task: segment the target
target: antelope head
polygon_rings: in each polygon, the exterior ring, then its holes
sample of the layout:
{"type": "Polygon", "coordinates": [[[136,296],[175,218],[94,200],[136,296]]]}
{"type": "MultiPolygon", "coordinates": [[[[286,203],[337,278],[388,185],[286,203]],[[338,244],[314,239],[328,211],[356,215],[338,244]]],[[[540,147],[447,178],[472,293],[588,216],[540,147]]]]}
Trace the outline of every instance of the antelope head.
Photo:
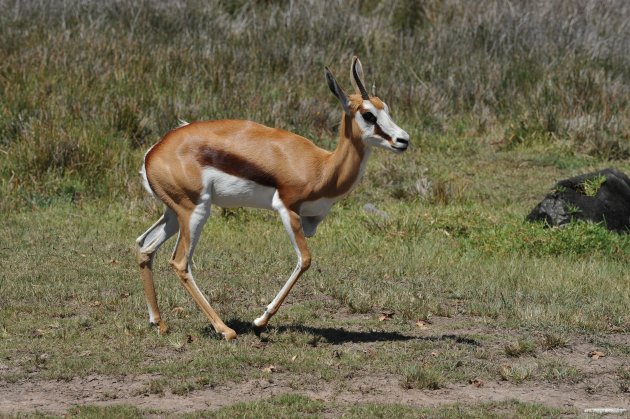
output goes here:
{"type": "Polygon", "coordinates": [[[326,76],[329,88],[341,103],[345,114],[353,120],[353,126],[359,130],[361,139],[366,145],[380,147],[398,153],[404,152],[408,148],[409,140],[409,135],[394,122],[390,116],[388,106],[376,96],[375,86],[372,87],[372,95],[368,95],[363,78],[363,70],[359,59],[355,56],[352,60],[350,75],[355,94],[348,96],[339,85],[330,70],[326,67],[326,76]]]}

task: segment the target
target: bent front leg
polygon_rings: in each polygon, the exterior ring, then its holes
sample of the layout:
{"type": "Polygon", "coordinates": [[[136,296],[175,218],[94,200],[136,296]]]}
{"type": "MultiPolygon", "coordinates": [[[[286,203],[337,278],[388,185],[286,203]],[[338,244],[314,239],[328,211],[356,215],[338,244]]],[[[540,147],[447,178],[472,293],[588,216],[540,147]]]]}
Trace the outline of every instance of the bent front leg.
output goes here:
{"type": "Polygon", "coordinates": [[[303,273],[310,267],[311,257],[302,228],[300,217],[297,213],[289,210],[283,205],[278,205],[277,210],[280,216],[291,241],[297,254],[297,265],[290,277],[271,303],[267,307],[264,313],[253,322],[257,328],[262,328],[266,326],[269,320],[277,311],[294,285],[303,273]]]}

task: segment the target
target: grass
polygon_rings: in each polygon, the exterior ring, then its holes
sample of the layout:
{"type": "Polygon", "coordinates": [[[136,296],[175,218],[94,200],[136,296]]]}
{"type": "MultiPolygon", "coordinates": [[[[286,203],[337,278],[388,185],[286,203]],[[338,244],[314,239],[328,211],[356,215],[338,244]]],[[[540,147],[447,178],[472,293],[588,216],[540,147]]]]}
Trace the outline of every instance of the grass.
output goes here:
{"type": "Polygon", "coordinates": [[[500,375],[502,379],[511,383],[516,384],[521,384],[525,381],[534,378],[534,374],[537,368],[537,365],[533,365],[522,363],[512,365],[510,364],[500,366],[500,375]]]}
{"type": "MultiPolygon", "coordinates": [[[[252,418],[268,417],[291,418],[304,417],[311,418],[318,417],[325,411],[325,407],[324,403],[309,398],[304,396],[293,394],[282,395],[258,402],[249,402],[239,403],[210,414],[211,417],[222,418],[231,418],[235,417],[252,418]]],[[[191,417],[208,417],[208,412],[200,412],[199,414],[191,415],[191,417]]]]}
{"type": "Polygon", "coordinates": [[[601,187],[606,181],[606,177],[604,175],[600,175],[594,177],[590,179],[585,180],[582,185],[585,195],[592,197],[596,196],[598,192],[601,187]]]}
{"type": "MultiPolygon", "coordinates": [[[[71,381],[74,377],[148,375],[142,395],[181,395],[230,383],[275,379],[296,390],[305,382],[342,391],[379,377],[395,387],[439,392],[478,379],[486,382],[504,380],[515,386],[542,383],[582,384],[591,374],[569,356],[579,344],[595,344],[623,364],[610,376],[617,392],[628,392],[627,351],[615,338],[630,331],[629,236],[609,232],[601,225],[578,221],[558,230],[522,222],[527,213],[559,179],[611,166],[629,172],[630,68],[627,52],[630,9],[625,2],[518,2],[507,8],[489,0],[472,3],[395,1],[392,7],[379,1],[337,3],[231,2],[172,1],[159,5],[150,2],[67,0],[53,9],[39,2],[0,2],[0,210],[0,367],[3,382],[18,383],[25,379],[71,381]],[[332,149],[340,110],[327,90],[321,70],[328,64],[348,89],[346,73],[352,53],[361,56],[368,80],[375,79],[398,124],[412,135],[410,150],[401,157],[375,152],[360,188],[335,208],[310,242],[314,263],[261,338],[249,326],[282,285],[295,262],[293,250],[275,214],[254,210],[215,211],[200,241],[192,268],[203,292],[226,321],[240,333],[238,346],[218,340],[167,264],[171,241],[158,254],[155,270],[158,298],[171,334],[161,338],[147,324],[146,305],[133,253],[133,240],[158,218],[161,208],[143,192],[136,172],[147,148],[182,119],[244,118],[294,131],[332,149]],[[389,215],[386,219],[362,210],[368,202],[389,215]]],[[[516,402],[425,409],[379,403],[351,405],[325,403],[296,393],[260,401],[245,401],[211,414],[289,417],[296,408],[305,415],[485,417],[562,415],[563,411],[516,402]]],[[[124,407],[78,407],[68,413],[75,416],[142,416],[146,411],[124,407]]]]}
{"type": "MultiPolygon", "coordinates": [[[[498,377],[492,366],[504,347],[508,356],[530,355],[534,349],[529,330],[555,335],[600,333],[629,325],[624,264],[595,245],[588,253],[529,255],[520,249],[503,249],[506,258],[470,246],[466,235],[445,235],[444,223],[417,222],[430,207],[383,207],[399,222],[371,231],[365,228],[360,209],[349,203],[324,223],[318,236],[310,241],[317,263],[292,294],[288,304],[282,309],[261,342],[247,326],[279,288],[294,259],[280,224],[263,211],[239,211],[227,217],[215,216],[206,228],[195,259],[195,272],[201,287],[224,318],[242,333],[236,347],[212,338],[209,326],[166,265],[168,250],[161,252],[155,265],[160,306],[173,332],[162,338],[147,326],[144,297],[133,257],[131,231],[140,231],[156,216],[133,206],[63,204],[31,213],[11,215],[0,231],[13,248],[3,248],[0,313],[3,347],[0,356],[14,368],[14,381],[32,372],[43,378],[63,379],[91,374],[117,375],[131,372],[163,375],[148,386],[147,393],[156,394],[168,389],[180,394],[224,382],[264,376],[263,368],[274,364],[288,374],[309,374],[334,383],[338,374],[365,374],[399,370],[402,378],[416,383],[417,374],[409,369],[417,358],[432,352],[441,353],[430,368],[448,382],[467,382],[472,376],[498,377]],[[450,340],[416,340],[415,320],[469,316],[466,327],[491,321],[498,328],[512,329],[520,336],[516,355],[510,348],[514,341],[490,338],[491,360],[477,357],[476,346],[464,343],[451,347],[450,340]],[[336,359],[329,351],[346,340],[375,341],[369,354],[350,350],[336,359]],[[380,322],[378,314],[383,307],[395,313],[391,321],[380,322]],[[347,311],[343,318],[332,314],[347,311]]],[[[564,233],[537,226],[538,236],[564,233]]],[[[548,338],[547,347],[559,347],[558,338],[548,338]]],[[[519,235],[519,228],[504,235],[519,235]]]]}
{"type": "Polygon", "coordinates": [[[542,367],[544,378],[548,381],[553,383],[572,382],[578,382],[584,379],[585,374],[577,368],[561,360],[555,359],[551,359],[542,367]]]}
{"type": "MultiPolygon", "coordinates": [[[[484,417],[495,418],[504,417],[505,412],[513,412],[520,417],[555,417],[575,414],[575,410],[567,409],[555,409],[536,404],[523,403],[516,401],[509,401],[498,403],[481,403],[474,405],[453,404],[438,408],[412,408],[395,404],[369,404],[361,403],[351,407],[346,407],[327,405],[304,396],[293,394],[289,394],[281,396],[275,396],[263,401],[240,403],[214,411],[206,411],[176,416],[189,419],[198,418],[272,418],[323,417],[332,414],[346,418],[362,418],[366,417],[381,418],[389,417],[410,418],[448,417],[453,418],[479,418],[484,417]]],[[[146,417],[146,415],[159,415],[160,411],[143,411],[131,406],[119,405],[111,407],[85,406],[77,407],[69,411],[65,417],[84,419],[107,417],[122,419],[132,419],[146,417]]],[[[35,414],[27,417],[55,417],[35,414]]]]}
{"type": "MultiPolygon", "coordinates": [[[[11,246],[1,247],[0,310],[0,362],[10,367],[2,378],[16,383],[28,377],[65,380],[92,375],[148,374],[152,377],[142,392],[151,395],[188,393],[227,383],[278,377],[288,385],[299,389],[304,379],[343,390],[347,381],[382,374],[398,377],[392,384],[402,388],[427,389],[468,383],[473,377],[488,381],[504,379],[516,386],[538,381],[580,383],[588,374],[564,359],[563,346],[597,335],[601,347],[610,333],[627,332],[629,291],[626,279],[626,239],[595,224],[579,223],[566,229],[549,229],[537,224],[524,224],[515,204],[507,204],[501,192],[494,190],[493,202],[503,202],[504,211],[497,215],[493,206],[458,199],[447,205],[420,201],[370,200],[390,215],[388,221],[362,212],[365,186],[333,212],[310,243],[315,262],[261,338],[256,337],[248,326],[278,290],[294,263],[292,249],[274,213],[242,209],[222,216],[219,210],[205,228],[194,262],[194,271],[202,290],[225,320],[240,333],[239,344],[230,346],[216,337],[167,264],[171,242],[157,255],[156,282],[161,308],[172,332],[163,338],[147,325],[145,301],[133,255],[133,237],[152,223],[159,213],[151,201],[58,203],[47,208],[10,214],[0,228],[0,233],[11,246]],[[530,350],[519,350],[519,358],[510,358],[507,348],[516,341],[537,346],[535,362],[530,350]],[[417,319],[448,322],[423,331],[414,324],[417,319]],[[392,320],[378,321],[382,309],[393,312],[392,320]],[[271,376],[263,370],[271,364],[278,369],[271,376]],[[496,368],[499,364],[511,365],[507,371],[496,368]],[[429,367],[414,370],[422,362],[429,367]]],[[[372,165],[389,164],[388,156],[380,154],[372,165]]],[[[617,390],[627,387],[627,378],[617,375],[617,390]]],[[[487,186],[475,180],[469,188],[485,191],[487,186]]],[[[500,157],[509,161],[516,156],[509,152],[500,157]]]]}
{"type": "Polygon", "coordinates": [[[328,65],[338,74],[346,74],[350,54],[362,56],[370,80],[376,80],[401,126],[413,134],[414,145],[447,153],[473,145],[470,140],[480,135],[503,150],[560,147],[565,151],[556,164],[576,164],[566,153],[605,159],[628,158],[630,133],[628,55],[622,47],[628,44],[628,6],[624,1],[608,2],[604,8],[589,0],[583,0],[571,6],[554,2],[520,3],[502,8],[493,0],[486,0],[465,6],[459,1],[418,3],[399,0],[391,7],[378,0],[362,1],[358,11],[351,2],[332,5],[301,3],[288,9],[282,1],[202,2],[198,0],[175,0],[163,4],[123,1],[105,4],[87,0],[66,0],[53,9],[36,1],[9,1],[0,4],[0,75],[0,134],[2,211],[46,206],[58,199],[142,197],[135,175],[145,149],[183,118],[187,120],[233,118],[251,119],[297,132],[330,147],[339,113],[323,81],[323,66],[328,65]],[[314,46],[296,49],[294,42],[314,46]]]}
{"type": "Polygon", "coordinates": [[[94,419],[108,417],[119,419],[142,418],[143,416],[141,411],[133,406],[120,405],[118,406],[103,407],[93,406],[77,406],[69,411],[67,417],[73,418],[90,419],[94,419]]]}
{"type": "Polygon", "coordinates": [[[545,350],[551,350],[566,347],[569,342],[568,338],[564,334],[549,333],[545,333],[541,345],[545,350]]]}
{"type": "Polygon", "coordinates": [[[405,374],[401,385],[405,388],[409,389],[413,388],[434,390],[438,390],[444,386],[444,381],[440,371],[434,368],[426,366],[412,365],[405,374]]]}
{"type": "Polygon", "coordinates": [[[535,354],[536,350],[536,345],[530,340],[526,339],[522,339],[515,343],[510,343],[505,345],[505,352],[507,356],[512,357],[520,357],[524,355],[531,355],[535,354]]]}
{"type": "Polygon", "coordinates": [[[625,366],[620,368],[618,373],[620,380],[619,386],[621,391],[624,393],[630,393],[630,366],[625,366]]]}

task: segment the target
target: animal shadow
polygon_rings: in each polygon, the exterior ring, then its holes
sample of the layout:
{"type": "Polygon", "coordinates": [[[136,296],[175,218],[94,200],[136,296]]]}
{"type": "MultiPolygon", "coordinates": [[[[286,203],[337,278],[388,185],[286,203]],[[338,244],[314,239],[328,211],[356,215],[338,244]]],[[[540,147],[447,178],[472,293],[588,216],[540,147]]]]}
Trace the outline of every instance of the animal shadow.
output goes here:
{"type": "MultiPolygon", "coordinates": [[[[435,342],[448,340],[453,342],[477,347],[481,346],[480,342],[471,338],[450,334],[435,336],[417,336],[404,334],[399,332],[381,331],[374,330],[366,331],[350,331],[343,328],[323,327],[315,327],[298,324],[282,325],[275,326],[273,325],[268,326],[261,331],[254,327],[251,322],[245,322],[237,319],[233,319],[225,323],[230,327],[236,331],[239,335],[254,333],[264,341],[268,341],[268,336],[272,334],[296,333],[307,333],[320,338],[333,345],[338,345],[349,343],[392,342],[417,340],[420,341],[431,341],[435,342]]],[[[211,326],[207,326],[203,329],[202,334],[207,337],[214,336],[218,336],[211,326]]]]}

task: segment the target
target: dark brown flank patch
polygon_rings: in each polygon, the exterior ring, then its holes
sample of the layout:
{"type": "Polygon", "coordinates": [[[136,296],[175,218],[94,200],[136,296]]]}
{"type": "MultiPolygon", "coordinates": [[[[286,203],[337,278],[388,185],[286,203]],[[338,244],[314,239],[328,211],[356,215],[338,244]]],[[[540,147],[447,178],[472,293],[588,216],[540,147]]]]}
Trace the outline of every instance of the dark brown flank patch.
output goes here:
{"type": "Polygon", "coordinates": [[[278,184],[277,180],[269,173],[265,171],[255,164],[240,157],[230,153],[220,150],[216,150],[206,146],[201,149],[197,157],[197,161],[204,166],[210,166],[229,174],[241,178],[250,180],[262,185],[276,188],[278,184]]]}

